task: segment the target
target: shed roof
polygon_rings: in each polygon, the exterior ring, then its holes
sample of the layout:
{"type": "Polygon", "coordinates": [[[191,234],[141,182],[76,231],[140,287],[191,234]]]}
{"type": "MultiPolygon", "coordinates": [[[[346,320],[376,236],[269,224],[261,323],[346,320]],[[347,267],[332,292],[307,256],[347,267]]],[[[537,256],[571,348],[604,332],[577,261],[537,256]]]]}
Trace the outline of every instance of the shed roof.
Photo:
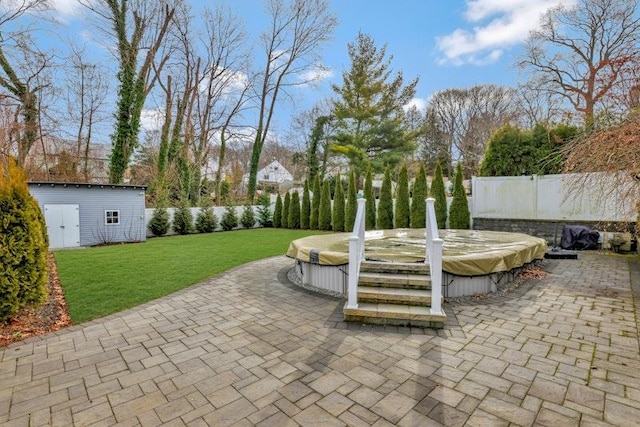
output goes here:
{"type": "Polygon", "coordinates": [[[104,184],[86,183],[64,182],[38,181],[29,181],[28,185],[44,186],[48,186],[52,187],[61,186],[67,188],[71,187],[80,188],[119,188],[138,189],[142,189],[146,190],[147,186],[141,185],[115,184],[104,184]]]}

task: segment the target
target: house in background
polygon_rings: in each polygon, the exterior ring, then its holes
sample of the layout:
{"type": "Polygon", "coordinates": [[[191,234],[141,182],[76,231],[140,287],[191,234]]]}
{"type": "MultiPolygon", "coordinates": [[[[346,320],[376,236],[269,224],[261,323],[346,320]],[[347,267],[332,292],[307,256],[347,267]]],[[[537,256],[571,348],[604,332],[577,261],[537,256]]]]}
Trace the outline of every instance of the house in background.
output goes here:
{"type": "Polygon", "coordinates": [[[56,249],[126,242],[146,241],[145,202],[145,186],[101,184],[38,182],[28,182],[30,193],[37,201],[44,215],[51,249],[56,249]]]}
{"type": "MultiPolygon", "coordinates": [[[[273,187],[277,189],[282,185],[292,184],[294,180],[293,176],[278,160],[274,160],[266,166],[258,170],[256,180],[258,187],[265,188],[273,187]]],[[[249,174],[244,174],[244,180],[245,186],[248,182],[249,174]]]]}

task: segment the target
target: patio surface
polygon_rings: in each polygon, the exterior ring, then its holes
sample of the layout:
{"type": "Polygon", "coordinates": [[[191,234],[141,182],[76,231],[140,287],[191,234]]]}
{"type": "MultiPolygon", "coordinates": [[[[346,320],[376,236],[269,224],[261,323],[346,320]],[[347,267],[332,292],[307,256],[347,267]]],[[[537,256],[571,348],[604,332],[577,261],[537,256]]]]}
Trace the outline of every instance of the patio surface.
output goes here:
{"type": "Polygon", "coordinates": [[[294,261],[280,256],[241,266],[202,283],[140,307],[0,349],[0,424],[13,426],[68,425],[214,425],[255,425],[276,426],[299,425],[453,426],[534,425],[557,426],[638,425],[640,418],[640,365],[639,344],[640,268],[631,258],[582,252],[577,260],[544,261],[547,279],[529,281],[509,295],[447,304],[448,325],[441,331],[401,328],[348,325],[341,321],[343,301],[307,292],[283,282],[294,261]]]}

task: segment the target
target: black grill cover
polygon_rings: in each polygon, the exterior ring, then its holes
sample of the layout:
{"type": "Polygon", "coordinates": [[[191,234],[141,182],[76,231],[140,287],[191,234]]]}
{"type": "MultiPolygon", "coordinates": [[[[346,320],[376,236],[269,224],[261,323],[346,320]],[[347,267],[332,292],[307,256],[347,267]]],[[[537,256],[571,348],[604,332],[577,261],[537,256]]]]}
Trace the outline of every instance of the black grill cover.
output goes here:
{"type": "Polygon", "coordinates": [[[564,225],[560,245],[562,249],[571,250],[577,250],[596,249],[598,245],[599,233],[596,231],[584,226],[570,225],[564,225]]]}

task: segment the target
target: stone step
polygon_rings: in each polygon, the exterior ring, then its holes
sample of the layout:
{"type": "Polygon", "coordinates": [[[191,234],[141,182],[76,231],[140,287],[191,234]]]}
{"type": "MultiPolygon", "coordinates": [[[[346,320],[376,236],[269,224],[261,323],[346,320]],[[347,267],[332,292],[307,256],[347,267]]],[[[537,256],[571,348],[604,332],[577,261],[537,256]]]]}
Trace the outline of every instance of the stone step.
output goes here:
{"type": "Polygon", "coordinates": [[[427,290],[431,288],[431,283],[430,276],[426,275],[410,274],[382,273],[366,272],[361,271],[360,274],[358,284],[360,286],[370,286],[392,288],[423,289],[427,290]]]}
{"type": "Polygon", "coordinates": [[[361,272],[382,272],[400,274],[421,274],[428,275],[430,271],[429,265],[422,262],[409,263],[397,262],[362,261],[360,269],[361,272]]]}
{"type": "Polygon", "coordinates": [[[358,302],[367,303],[386,303],[407,305],[422,306],[428,307],[431,303],[431,293],[429,290],[417,289],[391,288],[364,286],[358,286],[358,302]]]}
{"type": "Polygon", "coordinates": [[[391,325],[398,326],[409,326],[439,328],[443,328],[446,320],[446,314],[432,314],[429,307],[393,304],[375,303],[359,303],[357,309],[351,309],[344,306],[343,311],[345,321],[369,324],[391,325]]]}

